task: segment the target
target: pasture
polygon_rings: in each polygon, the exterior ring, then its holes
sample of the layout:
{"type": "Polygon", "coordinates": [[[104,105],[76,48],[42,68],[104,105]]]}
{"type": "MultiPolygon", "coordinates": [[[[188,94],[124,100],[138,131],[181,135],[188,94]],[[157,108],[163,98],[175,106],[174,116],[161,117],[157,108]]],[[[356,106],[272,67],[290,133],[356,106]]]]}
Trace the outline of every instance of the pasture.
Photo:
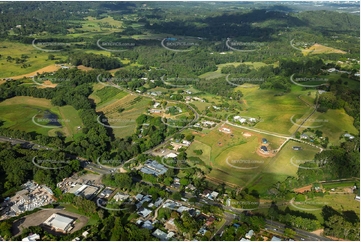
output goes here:
{"type": "MultiPolygon", "coordinates": [[[[58,107],[51,105],[51,101],[46,99],[29,97],[19,96],[8,99],[0,103],[0,115],[3,121],[5,121],[3,126],[6,128],[15,129],[27,132],[36,132],[44,135],[57,136],[56,132],[60,132],[67,137],[68,141],[74,135],[81,132],[76,127],[83,125],[77,111],[71,106],[58,107]],[[44,113],[47,110],[56,115],[59,122],[62,126],[60,127],[54,126],[54,128],[41,127],[33,122],[32,119],[35,115],[44,113]]],[[[50,126],[45,122],[37,122],[37,118],[35,118],[35,122],[41,125],[50,126]]]]}
{"type": "Polygon", "coordinates": [[[2,71],[1,70],[0,78],[6,78],[10,77],[14,79],[18,79],[23,77],[24,75],[31,76],[35,75],[38,72],[50,72],[55,71],[61,67],[54,68],[55,60],[48,60],[49,53],[55,55],[55,58],[65,59],[68,57],[61,52],[53,52],[51,53],[39,50],[33,47],[32,44],[25,44],[13,42],[5,41],[0,41],[0,47],[1,51],[0,64],[2,71]],[[23,68],[21,63],[17,64],[15,60],[8,61],[7,58],[9,56],[14,59],[18,58],[22,60],[22,54],[25,60],[26,58],[25,64],[31,66],[23,68]]]}

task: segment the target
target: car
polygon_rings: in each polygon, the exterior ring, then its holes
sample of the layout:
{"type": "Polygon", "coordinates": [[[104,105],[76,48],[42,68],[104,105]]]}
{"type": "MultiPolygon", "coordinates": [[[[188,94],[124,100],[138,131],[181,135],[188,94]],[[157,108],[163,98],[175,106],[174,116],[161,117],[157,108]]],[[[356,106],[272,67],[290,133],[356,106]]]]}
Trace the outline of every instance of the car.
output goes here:
{"type": "Polygon", "coordinates": [[[303,241],[306,239],[302,238],[300,239],[303,241]]]}
{"type": "Polygon", "coordinates": [[[92,167],[89,167],[90,170],[92,170],[92,167]]]}
{"type": "Polygon", "coordinates": [[[276,230],[278,229],[274,228],[275,231],[278,231],[276,230]]]}

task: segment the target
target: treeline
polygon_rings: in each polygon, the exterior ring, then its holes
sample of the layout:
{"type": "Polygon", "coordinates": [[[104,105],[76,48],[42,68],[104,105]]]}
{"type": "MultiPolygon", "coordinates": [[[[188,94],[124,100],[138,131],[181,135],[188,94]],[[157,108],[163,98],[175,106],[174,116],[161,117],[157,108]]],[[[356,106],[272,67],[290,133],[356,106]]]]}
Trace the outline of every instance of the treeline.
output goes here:
{"type": "Polygon", "coordinates": [[[0,193],[2,197],[10,196],[18,190],[20,185],[30,180],[34,180],[37,183],[46,185],[53,189],[56,189],[56,184],[65,178],[71,176],[73,172],[76,172],[80,170],[80,163],[76,160],[69,160],[65,159],[65,155],[63,152],[55,151],[45,151],[26,149],[21,148],[17,146],[13,146],[9,143],[0,143],[0,173],[2,174],[1,179],[0,193]]]}
{"type": "Polygon", "coordinates": [[[75,53],[71,53],[68,58],[68,62],[75,66],[82,65],[93,68],[98,69],[100,69],[109,70],[118,68],[122,66],[121,62],[117,58],[113,58],[101,55],[94,54],[92,53],[87,53],[77,52],[75,53]]]}
{"type": "Polygon", "coordinates": [[[344,239],[344,240],[355,241],[360,241],[360,220],[357,214],[353,211],[345,211],[341,213],[338,212],[329,206],[324,206],[322,210],[322,214],[324,221],[325,228],[323,233],[326,235],[344,239]]]}

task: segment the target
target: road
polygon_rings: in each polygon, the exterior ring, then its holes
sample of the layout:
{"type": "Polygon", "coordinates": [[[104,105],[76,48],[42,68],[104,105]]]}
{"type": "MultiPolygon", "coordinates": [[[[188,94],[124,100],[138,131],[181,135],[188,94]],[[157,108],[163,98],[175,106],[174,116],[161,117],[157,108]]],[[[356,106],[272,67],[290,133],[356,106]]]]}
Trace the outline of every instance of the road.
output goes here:
{"type": "MultiPolygon", "coordinates": [[[[298,241],[304,240],[307,241],[333,241],[333,240],[326,237],[316,235],[312,233],[299,229],[297,229],[293,228],[293,229],[296,233],[294,239],[298,241]]],[[[283,234],[286,227],[284,224],[274,221],[266,219],[266,224],[265,229],[273,232],[274,233],[281,235],[283,234]]]]}

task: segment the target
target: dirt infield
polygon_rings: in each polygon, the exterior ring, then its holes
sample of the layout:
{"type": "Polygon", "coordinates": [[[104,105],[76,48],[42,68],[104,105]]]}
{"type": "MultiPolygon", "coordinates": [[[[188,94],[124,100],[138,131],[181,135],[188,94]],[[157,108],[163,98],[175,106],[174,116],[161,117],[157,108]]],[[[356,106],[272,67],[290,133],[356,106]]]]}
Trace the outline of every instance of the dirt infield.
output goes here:
{"type": "Polygon", "coordinates": [[[12,232],[14,236],[20,235],[22,230],[31,226],[38,226],[48,219],[53,213],[57,213],[63,215],[68,216],[72,218],[76,218],[77,222],[76,220],[74,227],[71,231],[70,233],[72,233],[80,229],[84,226],[85,226],[88,221],[88,218],[84,216],[66,211],[65,210],[55,209],[51,209],[47,210],[41,210],[33,214],[31,214],[22,218],[21,218],[13,223],[12,228],[12,232]]]}
{"type": "Polygon", "coordinates": [[[306,186],[299,188],[293,190],[298,193],[302,193],[306,191],[311,191],[312,185],[307,185],[309,186],[306,186]]]}
{"type": "Polygon", "coordinates": [[[40,69],[36,71],[26,74],[10,77],[4,77],[3,79],[9,78],[12,79],[17,80],[15,79],[20,79],[24,77],[32,77],[37,75],[38,72],[40,74],[45,73],[54,72],[60,69],[61,67],[58,65],[54,64],[40,69]]]}

